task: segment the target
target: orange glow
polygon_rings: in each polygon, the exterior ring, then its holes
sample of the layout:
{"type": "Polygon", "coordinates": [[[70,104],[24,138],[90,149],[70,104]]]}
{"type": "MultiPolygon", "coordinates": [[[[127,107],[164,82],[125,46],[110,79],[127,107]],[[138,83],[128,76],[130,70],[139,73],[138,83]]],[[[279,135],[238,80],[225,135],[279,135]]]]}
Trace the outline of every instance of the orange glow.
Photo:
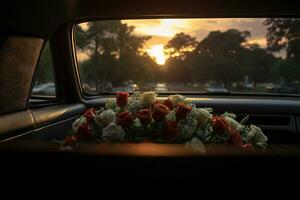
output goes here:
{"type": "Polygon", "coordinates": [[[153,45],[148,49],[146,50],[149,55],[155,60],[157,64],[162,65],[164,65],[166,61],[167,57],[164,52],[164,45],[162,44],[156,44],[158,45],[153,45]]]}

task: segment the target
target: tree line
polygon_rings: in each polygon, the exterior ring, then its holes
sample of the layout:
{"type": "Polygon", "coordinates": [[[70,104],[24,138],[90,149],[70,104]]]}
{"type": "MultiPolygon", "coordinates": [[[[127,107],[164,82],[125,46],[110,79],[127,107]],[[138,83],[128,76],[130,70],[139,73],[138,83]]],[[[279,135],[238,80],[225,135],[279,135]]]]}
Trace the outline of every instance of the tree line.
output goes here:
{"type": "Polygon", "coordinates": [[[158,65],[147,53],[142,50],[144,45],[152,37],[148,36],[138,36],[133,34],[135,27],[124,24],[120,20],[110,21],[102,21],[88,22],[85,30],[80,26],[76,26],[75,31],[77,49],[88,54],[88,58],[79,64],[81,78],[84,82],[95,85],[98,91],[105,90],[108,81],[113,85],[118,85],[124,81],[131,80],[137,83],[162,81],[171,82],[205,82],[213,80],[221,82],[228,87],[233,83],[243,82],[246,75],[254,83],[283,80],[288,81],[298,81],[300,74],[300,20],[296,19],[269,18],[263,22],[267,29],[267,48],[263,48],[256,44],[250,44],[249,40],[252,34],[248,31],[242,31],[235,29],[230,29],[226,31],[212,31],[205,38],[200,41],[193,37],[185,33],[178,33],[165,45],[164,50],[168,58],[164,67],[158,65]],[[273,52],[277,52],[286,49],[286,58],[279,58],[274,56],[273,52]]]}

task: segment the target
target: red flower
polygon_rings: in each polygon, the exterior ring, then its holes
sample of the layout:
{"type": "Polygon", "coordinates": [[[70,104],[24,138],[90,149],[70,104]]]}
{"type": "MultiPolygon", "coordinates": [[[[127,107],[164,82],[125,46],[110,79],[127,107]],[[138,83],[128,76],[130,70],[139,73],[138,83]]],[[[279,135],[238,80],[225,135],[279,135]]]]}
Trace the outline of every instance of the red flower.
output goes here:
{"type": "Polygon", "coordinates": [[[165,115],[169,113],[169,108],[166,106],[160,103],[155,103],[153,109],[152,117],[153,117],[155,121],[163,121],[163,120],[165,116],[165,115]]]}
{"type": "Polygon", "coordinates": [[[133,122],[133,118],[132,115],[128,112],[130,111],[125,111],[120,113],[119,112],[117,119],[117,124],[125,128],[131,126],[133,122]]]}
{"type": "Polygon", "coordinates": [[[173,103],[169,98],[165,100],[164,99],[163,105],[167,106],[170,110],[173,110],[174,106],[173,107],[173,103]]]}
{"type": "Polygon", "coordinates": [[[179,103],[177,104],[176,117],[177,121],[178,121],[186,117],[188,113],[192,110],[192,107],[189,106],[183,103],[179,103]]]}
{"type": "Polygon", "coordinates": [[[92,121],[96,115],[95,112],[95,108],[91,108],[87,110],[83,115],[87,118],[88,122],[92,121]]]}
{"type": "Polygon", "coordinates": [[[123,107],[127,104],[129,96],[129,93],[127,92],[117,92],[116,97],[116,102],[119,107],[123,107]]]}
{"type": "Polygon", "coordinates": [[[77,140],[75,136],[67,136],[64,141],[63,146],[63,147],[70,146],[74,146],[76,144],[77,140]]]}
{"type": "Polygon", "coordinates": [[[212,121],[212,126],[215,133],[219,134],[223,134],[225,132],[229,131],[230,127],[228,123],[227,122],[224,117],[220,116],[213,116],[212,121]]]}
{"type": "Polygon", "coordinates": [[[242,148],[243,148],[244,151],[249,152],[255,152],[255,149],[253,145],[249,143],[245,144],[244,144],[242,148]]]}
{"type": "Polygon", "coordinates": [[[91,128],[89,124],[87,123],[80,125],[77,130],[75,137],[78,140],[76,141],[81,140],[87,140],[91,138],[92,137],[91,132],[91,128]]]}
{"type": "Polygon", "coordinates": [[[165,122],[166,130],[166,137],[169,139],[176,137],[180,130],[179,125],[178,127],[177,122],[171,121],[167,121],[165,122]]]}
{"type": "Polygon", "coordinates": [[[139,111],[136,116],[137,116],[138,119],[139,117],[140,122],[144,125],[146,125],[150,123],[152,119],[151,114],[149,110],[150,109],[143,109],[139,111]]]}
{"type": "Polygon", "coordinates": [[[239,148],[243,148],[243,143],[239,132],[237,131],[233,131],[229,133],[230,135],[229,143],[233,145],[235,147],[239,148]]]}

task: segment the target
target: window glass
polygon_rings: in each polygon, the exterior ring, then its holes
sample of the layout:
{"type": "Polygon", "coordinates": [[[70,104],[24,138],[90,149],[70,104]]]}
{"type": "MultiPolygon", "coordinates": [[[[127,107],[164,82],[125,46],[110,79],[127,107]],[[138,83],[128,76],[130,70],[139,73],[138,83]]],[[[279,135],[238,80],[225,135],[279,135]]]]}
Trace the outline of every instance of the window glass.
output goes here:
{"type": "Polygon", "coordinates": [[[292,18],[210,18],[208,19],[154,19],[99,21],[87,22],[75,25],[76,52],[81,82],[85,93],[92,94],[107,92],[128,91],[128,92],[152,90],[159,92],[188,92],[211,93],[292,94],[300,94],[299,84],[300,70],[300,20],[292,18]]]}
{"type": "Polygon", "coordinates": [[[36,67],[36,71],[33,90],[32,91],[32,97],[56,97],[56,88],[55,81],[54,70],[50,46],[48,41],[43,49],[41,56],[38,63],[36,67]]]}

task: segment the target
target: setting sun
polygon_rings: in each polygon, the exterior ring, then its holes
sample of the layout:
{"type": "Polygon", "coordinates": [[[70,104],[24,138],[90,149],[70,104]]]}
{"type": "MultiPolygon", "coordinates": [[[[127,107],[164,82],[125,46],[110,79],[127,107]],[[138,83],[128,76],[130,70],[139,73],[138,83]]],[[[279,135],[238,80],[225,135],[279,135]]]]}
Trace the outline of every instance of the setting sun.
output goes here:
{"type": "Polygon", "coordinates": [[[153,45],[147,50],[146,50],[151,57],[155,59],[156,63],[160,65],[164,65],[166,61],[167,57],[164,53],[164,46],[163,44],[159,44],[157,45],[153,45]]]}

